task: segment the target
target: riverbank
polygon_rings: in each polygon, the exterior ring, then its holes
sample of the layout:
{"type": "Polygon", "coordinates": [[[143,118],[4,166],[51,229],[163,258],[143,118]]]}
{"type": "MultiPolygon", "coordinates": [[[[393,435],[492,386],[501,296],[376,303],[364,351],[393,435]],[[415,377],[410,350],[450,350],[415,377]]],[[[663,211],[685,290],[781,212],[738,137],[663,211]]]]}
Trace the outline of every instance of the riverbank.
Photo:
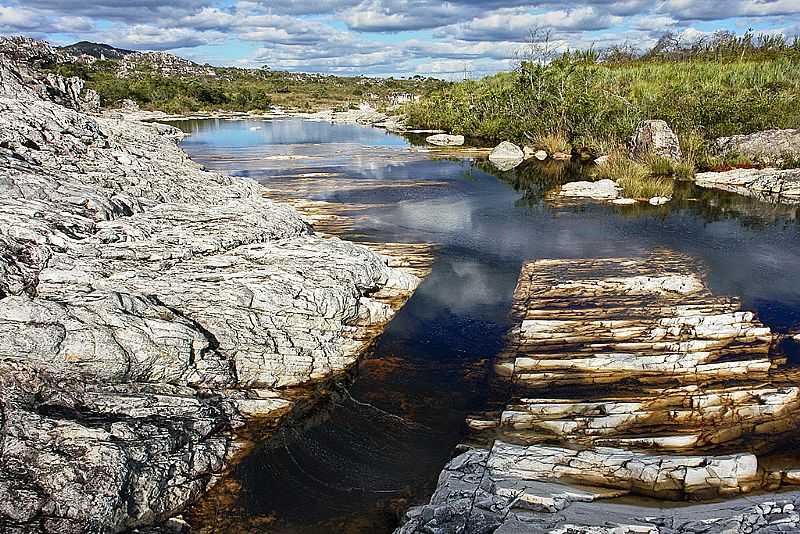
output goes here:
{"type": "Polygon", "coordinates": [[[0,103],[3,107],[0,158],[4,177],[0,185],[0,335],[5,341],[0,356],[2,458],[0,473],[0,529],[10,532],[84,532],[87,528],[115,531],[159,523],[179,514],[224,475],[259,435],[253,430],[272,428],[317,393],[318,384],[347,371],[419,284],[419,279],[403,267],[389,267],[392,251],[373,252],[369,248],[319,234],[292,208],[266,199],[256,183],[202,170],[175,143],[184,135],[174,127],[87,114],[83,92],[58,90],[74,86],[72,81],[43,77],[0,56],[0,103]]]}

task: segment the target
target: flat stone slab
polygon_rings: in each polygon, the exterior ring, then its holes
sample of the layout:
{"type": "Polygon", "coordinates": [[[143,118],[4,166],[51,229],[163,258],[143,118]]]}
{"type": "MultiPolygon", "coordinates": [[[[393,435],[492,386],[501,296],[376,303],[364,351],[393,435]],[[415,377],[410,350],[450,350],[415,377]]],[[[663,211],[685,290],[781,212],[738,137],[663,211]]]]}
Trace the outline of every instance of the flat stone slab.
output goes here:
{"type": "Polygon", "coordinates": [[[698,186],[723,190],[755,198],[762,201],[771,203],[800,204],[800,169],[779,170],[775,169],[736,169],[731,171],[721,172],[709,172],[697,174],[695,181],[698,186]]]}

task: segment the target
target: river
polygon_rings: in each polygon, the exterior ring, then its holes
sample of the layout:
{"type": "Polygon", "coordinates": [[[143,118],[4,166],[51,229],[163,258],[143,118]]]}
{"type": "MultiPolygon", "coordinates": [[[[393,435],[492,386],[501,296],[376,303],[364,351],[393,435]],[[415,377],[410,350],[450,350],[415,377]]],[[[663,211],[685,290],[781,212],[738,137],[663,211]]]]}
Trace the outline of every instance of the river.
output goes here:
{"type": "Polygon", "coordinates": [[[796,283],[800,254],[798,207],[766,205],[751,199],[681,184],[672,203],[659,207],[578,203],[556,206],[544,198],[544,193],[558,183],[579,178],[580,165],[530,163],[508,173],[495,172],[481,159],[435,157],[418,147],[420,142],[372,128],[290,119],[259,121],[186,120],[175,124],[191,134],[182,145],[192,158],[214,170],[250,177],[270,188],[300,191],[309,198],[352,206],[352,224],[343,236],[354,240],[435,244],[435,260],[430,274],[361,363],[354,381],[323,405],[303,424],[281,430],[238,465],[233,475],[238,488],[236,497],[206,531],[257,530],[282,533],[390,533],[407,506],[428,500],[440,470],[466,436],[465,417],[486,407],[488,362],[502,347],[512,295],[522,263],[530,259],[630,256],[663,246],[699,258],[708,268],[708,283],[715,293],[737,296],[772,329],[780,333],[800,325],[800,283],[796,283]]]}

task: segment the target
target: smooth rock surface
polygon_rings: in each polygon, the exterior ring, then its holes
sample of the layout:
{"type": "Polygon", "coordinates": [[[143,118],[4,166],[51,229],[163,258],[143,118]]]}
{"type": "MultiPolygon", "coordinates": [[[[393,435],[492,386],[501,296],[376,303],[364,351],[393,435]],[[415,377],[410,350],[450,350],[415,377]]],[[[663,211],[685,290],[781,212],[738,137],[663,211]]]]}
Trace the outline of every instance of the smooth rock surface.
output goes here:
{"type": "Polygon", "coordinates": [[[649,120],[641,123],[635,132],[630,141],[631,156],[638,159],[644,158],[650,155],[654,155],[678,161],[682,156],[679,140],[676,135],[665,121],[661,120],[649,120]]]}

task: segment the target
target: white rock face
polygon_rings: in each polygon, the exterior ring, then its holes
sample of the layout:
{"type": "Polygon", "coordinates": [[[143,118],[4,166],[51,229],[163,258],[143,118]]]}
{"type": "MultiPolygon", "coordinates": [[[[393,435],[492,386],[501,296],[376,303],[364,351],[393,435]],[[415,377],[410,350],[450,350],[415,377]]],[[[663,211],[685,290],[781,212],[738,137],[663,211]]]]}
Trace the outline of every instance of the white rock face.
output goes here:
{"type": "Polygon", "coordinates": [[[679,141],[676,135],[664,120],[649,120],[640,124],[630,141],[631,155],[635,158],[642,158],[652,154],[678,161],[682,156],[679,141]]]}
{"type": "Polygon", "coordinates": [[[507,141],[503,141],[496,147],[492,151],[489,156],[489,161],[497,168],[502,171],[510,170],[518,166],[524,159],[524,154],[521,148],[514,144],[507,141]]]}
{"type": "Polygon", "coordinates": [[[772,165],[779,165],[787,157],[795,157],[800,156],[800,129],[785,129],[783,130],[770,130],[758,132],[751,134],[720,138],[716,142],[718,149],[722,152],[734,152],[751,158],[762,163],[772,165]]]}
{"type": "Polygon", "coordinates": [[[34,81],[0,54],[0,340],[0,532],[115,532],[161,521],[180,512],[222,474],[240,445],[232,435],[252,417],[277,418],[293,406],[280,388],[312,383],[348,368],[420,280],[386,265],[387,259],[362,246],[317,235],[292,208],[264,199],[262,188],[254,182],[204,171],[175,145],[183,134],[172,127],[90,116],[43,98],[34,81]]]}
{"type": "Polygon", "coordinates": [[[461,146],[465,143],[465,139],[463,135],[437,134],[426,137],[426,141],[427,143],[439,146],[461,146]]]}
{"type": "Polygon", "coordinates": [[[800,169],[781,170],[773,169],[736,169],[731,171],[698,173],[696,177],[696,184],[702,187],[713,188],[753,197],[763,201],[773,203],[800,204],[800,169]]]}
{"type": "Polygon", "coordinates": [[[608,179],[603,179],[594,182],[586,181],[570,182],[561,186],[559,196],[564,197],[589,198],[597,200],[613,200],[619,198],[622,189],[612,180],[608,179]]]}

